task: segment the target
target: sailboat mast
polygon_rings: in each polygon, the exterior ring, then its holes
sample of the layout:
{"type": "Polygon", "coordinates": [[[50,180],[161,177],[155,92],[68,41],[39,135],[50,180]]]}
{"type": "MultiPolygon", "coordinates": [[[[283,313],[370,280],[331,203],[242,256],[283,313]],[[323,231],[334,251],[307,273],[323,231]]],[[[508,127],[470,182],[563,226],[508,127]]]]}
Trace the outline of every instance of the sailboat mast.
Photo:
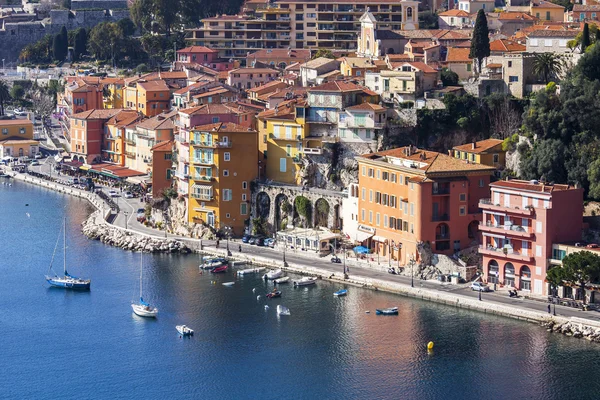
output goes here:
{"type": "Polygon", "coordinates": [[[141,252],[140,255],[140,300],[142,297],[142,277],[143,259],[143,252],[141,252]]]}
{"type": "Polygon", "coordinates": [[[66,277],[66,218],[65,216],[63,223],[63,264],[64,274],[66,277]]]}

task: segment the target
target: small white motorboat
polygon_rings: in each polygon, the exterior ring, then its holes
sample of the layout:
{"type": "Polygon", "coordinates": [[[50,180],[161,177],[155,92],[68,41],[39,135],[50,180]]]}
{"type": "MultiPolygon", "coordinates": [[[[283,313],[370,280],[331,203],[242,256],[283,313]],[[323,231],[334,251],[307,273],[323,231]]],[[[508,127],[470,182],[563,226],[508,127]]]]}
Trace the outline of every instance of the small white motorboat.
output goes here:
{"type": "Polygon", "coordinates": [[[225,258],[219,257],[217,258],[212,258],[204,259],[204,262],[198,267],[201,269],[211,269],[219,267],[225,265],[227,265],[227,261],[225,258]]]}
{"type": "Polygon", "coordinates": [[[235,283],[233,280],[232,282],[228,282],[222,283],[223,286],[227,286],[229,287],[234,285],[235,283]]]}
{"type": "Polygon", "coordinates": [[[290,281],[290,277],[289,276],[285,276],[274,280],[274,283],[279,284],[286,283],[290,281]]]}
{"type": "Polygon", "coordinates": [[[193,330],[185,325],[177,325],[176,328],[180,335],[185,336],[193,336],[194,332],[193,330]]]}
{"type": "Polygon", "coordinates": [[[277,269],[277,270],[270,271],[263,276],[264,279],[267,280],[273,280],[279,278],[283,276],[283,272],[281,269],[277,269]]]}
{"type": "Polygon", "coordinates": [[[237,271],[237,274],[240,275],[244,275],[248,274],[261,272],[265,270],[267,268],[263,267],[259,267],[255,268],[251,268],[240,270],[237,271]]]}
{"type": "Polygon", "coordinates": [[[280,315],[290,315],[290,311],[287,307],[280,305],[278,305],[277,308],[277,314],[280,315]]]}
{"type": "Polygon", "coordinates": [[[294,281],[294,285],[295,287],[300,286],[306,286],[315,284],[317,279],[316,277],[304,277],[297,281],[294,281]]]}

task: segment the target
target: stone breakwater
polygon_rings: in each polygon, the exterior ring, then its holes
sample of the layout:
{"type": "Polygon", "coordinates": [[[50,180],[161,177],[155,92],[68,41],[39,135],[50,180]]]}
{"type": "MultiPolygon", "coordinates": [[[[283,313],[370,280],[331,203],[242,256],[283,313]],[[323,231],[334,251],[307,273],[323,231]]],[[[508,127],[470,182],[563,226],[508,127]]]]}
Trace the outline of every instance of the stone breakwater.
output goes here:
{"type": "Polygon", "coordinates": [[[600,343],[600,328],[596,327],[588,326],[584,324],[571,321],[561,322],[551,320],[541,324],[544,327],[550,332],[560,333],[570,337],[578,338],[582,338],[596,343],[600,343]]]}
{"type": "Polygon", "coordinates": [[[183,242],[176,240],[158,238],[140,234],[135,232],[114,227],[105,222],[100,213],[100,211],[96,211],[82,223],[82,231],[85,236],[93,240],[99,240],[103,243],[126,250],[135,251],[153,252],[176,253],[188,253],[191,251],[183,242]]]}

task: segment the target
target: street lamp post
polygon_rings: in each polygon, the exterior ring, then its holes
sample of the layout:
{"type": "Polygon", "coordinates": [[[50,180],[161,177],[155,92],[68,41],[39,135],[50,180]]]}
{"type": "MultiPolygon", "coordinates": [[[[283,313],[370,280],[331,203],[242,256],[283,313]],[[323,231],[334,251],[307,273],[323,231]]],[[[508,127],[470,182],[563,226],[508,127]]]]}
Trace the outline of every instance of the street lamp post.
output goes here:
{"type": "Polygon", "coordinates": [[[392,268],[391,267],[391,249],[392,247],[391,242],[388,242],[388,269],[392,268]]]}
{"type": "Polygon", "coordinates": [[[283,256],[283,263],[284,267],[287,267],[286,257],[287,239],[288,238],[284,238],[283,256]]]}
{"type": "Polygon", "coordinates": [[[128,227],[128,212],[126,211],[124,211],[125,219],[125,228],[127,231],[128,227]]]}
{"type": "Polygon", "coordinates": [[[413,271],[415,260],[414,262],[414,258],[411,254],[410,262],[411,268],[411,287],[415,288],[414,287],[414,269],[413,271]]]}

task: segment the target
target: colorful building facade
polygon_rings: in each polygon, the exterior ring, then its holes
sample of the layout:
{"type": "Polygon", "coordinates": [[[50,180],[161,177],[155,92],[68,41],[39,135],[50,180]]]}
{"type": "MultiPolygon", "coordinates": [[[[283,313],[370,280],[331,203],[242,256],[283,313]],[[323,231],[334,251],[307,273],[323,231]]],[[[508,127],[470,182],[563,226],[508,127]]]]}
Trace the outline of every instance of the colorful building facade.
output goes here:
{"type": "Polygon", "coordinates": [[[552,253],[553,243],[581,240],[583,221],[583,190],[567,185],[551,184],[535,181],[510,180],[494,182],[490,185],[491,197],[480,201],[479,206],[483,211],[483,220],[479,228],[482,234],[482,242],[479,252],[483,257],[483,269],[485,281],[505,287],[528,291],[537,295],[546,295],[550,293],[545,279],[552,253]]]}

